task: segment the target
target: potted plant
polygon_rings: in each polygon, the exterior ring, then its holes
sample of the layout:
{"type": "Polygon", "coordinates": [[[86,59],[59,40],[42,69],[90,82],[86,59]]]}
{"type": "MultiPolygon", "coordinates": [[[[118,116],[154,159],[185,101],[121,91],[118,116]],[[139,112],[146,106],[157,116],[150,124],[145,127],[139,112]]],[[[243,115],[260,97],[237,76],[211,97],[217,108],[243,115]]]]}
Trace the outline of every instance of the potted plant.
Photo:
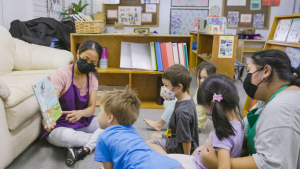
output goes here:
{"type": "Polygon", "coordinates": [[[78,13],[83,11],[85,7],[89,5],[90,4],[86,4],[82,5],[82,0],[80,0],[78,4],[74,3],[70,3],[72,4],[72,7],[66,10],[62,13],[61,12],[60,17],[63,16],[67,15],[68,17],[63,18],[61,21],[61,22],[65,20],[69,19],[73,21],[73,19],[68,16],[71,14],[78,14],[78,13]]]}

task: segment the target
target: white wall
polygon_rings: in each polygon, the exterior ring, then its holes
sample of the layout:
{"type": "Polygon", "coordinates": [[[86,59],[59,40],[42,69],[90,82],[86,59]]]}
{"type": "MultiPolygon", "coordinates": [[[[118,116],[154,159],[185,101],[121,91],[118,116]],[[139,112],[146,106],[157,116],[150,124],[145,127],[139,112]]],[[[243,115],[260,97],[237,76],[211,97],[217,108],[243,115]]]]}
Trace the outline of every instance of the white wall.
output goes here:
{"type": "MultiPolygon", "coordinates": [[[[159,33],[169,33],[170,16],[171,0],[160,0],[160,10],[159,23],[159,27],[150,27],[150,32],[156,31],[159,33]]],[[[274,16],[279,15],[283,15],[292,14],[293,12],[294,4],[294,0],[281,0],[281,3],[279,7],[271,7],[269,26],[271,27],[273,20],[274,16]]],[[[114,27],[110,26],[111,27],[107,27],[110,34],[111,33],[119,32],[126,33],[133,33],[134,31],[134,27],[125,27],[124,30],[115,30],[114,27]]],[[[196,8],[197,9],[209,9],[213,6],[219,6],[222,14],[222,4],[223,0],[209,0],[209,7],[196,8]]],[[[94,1],[94,5],[93,10],[95,14],[97,11],[102,12],[102,4],[103,0],[92,0],[94,1]]],[[[269,30],[261,30],[257,29],[255,32],[260,34],[266,39],[268,35],[269,30]]],[[[237,34],[236,33],[236,29],[227,29],[227,33],[237,34]]],[[[187,7],[183,7],[181,8],[185,8],[187,7]]]]}
{"type": "Polygon", "coordinates": [[[8,29],[10,28],[10,23],[14,20],[18,19],[22,21],[26,21],[32,19],[33,19],[33,11],[32,0],[4,0],[0,0],[0,24],[8,29]],[[3,4],[1,4],[1,1],[2,1],[3,4]],[[3,16],[2,15],[3,12],[3,16]]]}

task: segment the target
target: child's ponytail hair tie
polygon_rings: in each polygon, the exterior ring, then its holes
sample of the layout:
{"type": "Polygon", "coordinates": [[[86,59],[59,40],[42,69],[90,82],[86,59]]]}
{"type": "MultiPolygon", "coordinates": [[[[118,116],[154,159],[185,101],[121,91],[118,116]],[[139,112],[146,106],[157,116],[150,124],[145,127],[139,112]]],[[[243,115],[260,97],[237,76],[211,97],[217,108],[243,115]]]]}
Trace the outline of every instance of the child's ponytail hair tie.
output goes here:
{"type": "Polygon", "coordinates": [[[222,102],[220,101],[224,99],[223,98],[221,94],[218,94],[218,95],[215,93],[214,93],[212,102],[219,101],[217,102],[222,102]]]}

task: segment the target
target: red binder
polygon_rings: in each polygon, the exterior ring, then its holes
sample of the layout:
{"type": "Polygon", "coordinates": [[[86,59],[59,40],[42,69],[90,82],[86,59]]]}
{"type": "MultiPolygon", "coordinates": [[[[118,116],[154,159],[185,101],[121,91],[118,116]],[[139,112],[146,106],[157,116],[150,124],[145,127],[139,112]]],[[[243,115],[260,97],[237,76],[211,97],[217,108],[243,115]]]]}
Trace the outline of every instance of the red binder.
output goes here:
{"type": "Polygon", "coordinates": [[[161,50],[161,54],[162,58],[163,66],[164,71],[169,67],[169,63],[167,54],[166,43],[165,42],[161,42],[160,45],[161,50]]]}
{"type": "Polygon", "coordinates": [[[173,65],[174,65],[174,59],[173,52],[172,43],[171,42],[167,42],[166,44],[167,54],[169,65],[169,67],[173,65]]]}

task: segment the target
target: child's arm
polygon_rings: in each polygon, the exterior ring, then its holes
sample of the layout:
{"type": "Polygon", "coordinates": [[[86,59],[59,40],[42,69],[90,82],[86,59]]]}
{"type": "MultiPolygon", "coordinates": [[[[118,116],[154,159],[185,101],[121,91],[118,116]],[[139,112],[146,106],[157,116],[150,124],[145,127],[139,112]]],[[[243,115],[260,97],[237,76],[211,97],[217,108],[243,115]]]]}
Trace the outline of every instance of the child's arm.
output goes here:
{"type": "Polygon", "coordinates": [[[104,168],[105,169],[113,169],[113,163],[109,162],[103,162],[104,168]]]}
{"type": "Polygon", "coordinates": [[[188,155],[192,154],[190,153],[191,149],[191,142],[182,142],[183,150],[184,150],[184,154],[188,155]]]}
{"type": "Polygon", "coordinates": [[[230,153],[227,149],[219,148],[218,149],[218,153],[217,151],[218,157],[218,161],[219,165],[218,169],[230,169],[230,153]]]}

